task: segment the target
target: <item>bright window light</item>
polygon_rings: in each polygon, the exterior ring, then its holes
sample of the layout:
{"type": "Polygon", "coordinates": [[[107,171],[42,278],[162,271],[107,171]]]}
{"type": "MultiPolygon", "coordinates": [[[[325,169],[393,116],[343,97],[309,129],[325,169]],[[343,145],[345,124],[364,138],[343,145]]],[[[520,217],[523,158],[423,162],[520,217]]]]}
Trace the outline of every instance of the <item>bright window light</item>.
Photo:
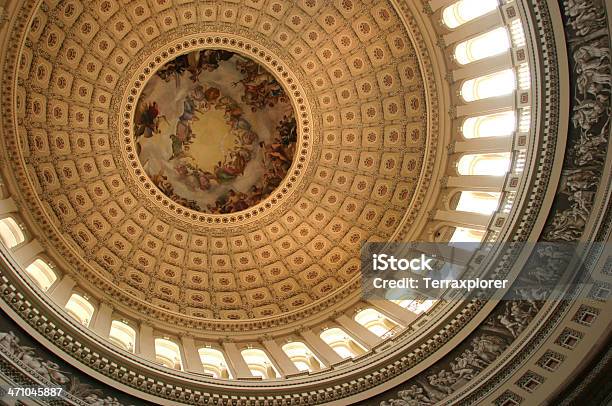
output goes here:
{"type": "Polygon", "coordinates": [[[291,342],[282,346],[282,349],[289,358],[300,371],[308,371],[310,372],[320,370],[323,365],[304,343],[300,342],[291,342]]]}
{"type": "Polygon", "coordinates": [[[0,220],[0,238],[6,247],[12,248],[24,242],[25,240],[25,236],[23,232],[15,220],[11,217],[7,217],[0,220]]]}
{"type": "Polygon", "coordinates": [[[228,366],[224,356],[222,352],[218,350],[210,348],[202,348],[198,350],[200,358],[205,373],[212,375],[215,378],[220,378],[229,379],[232,377],[228,366]]]}
{"type": "Polygon", "coordinates": [[[455,58],[459,64],[464,65],[476,61],[500,54],[508,50],[510,46],[510,42],[507,30],[503,26],[486,33],[462,42],[457,45],[455,49],[455,58]]]}
{"type": "Polygon", "coordinates": [[[326,343],[343,358],[352,358],[365,353],[365,349],[361,346],[340,328],[331,328],[326,330],[325,330],[320,334],[320,338],[326,343]]]}
{"type": "Polygon", "coordinates": [[[465,120],[462,127],[462,133],[465,138],[501,137],[510,135],[516,130],[516,114],[513,110],[505,112],[475,117],[471,117],[465,120]]]}
{"type": "Polygon", "coordinates": [[[359,311],[354,317],[355,321],[362,325],[377,336],[381,337],[388,333],[398,326],[398,325],[376,310],[371,308],[370,308],[359,311]]]}
{"type": "Polygon", "coordinates": [[[459,161],[457,165],[458,171],[460,175],[478,175],[499,176],[503,176],[509,171],[510,157],[510,153],[499,153],[497,154],[474,154],[464,155],[459,161]]]}
{"type": "Polygon", "coordinates": [[[501,193],[497,192],[485,192],[463,191],[461,194],[456,210],[461,211],[471,212],[485,214],[491,214],[497,210],[501,193]]]}
{"type": "Polygon", "coordinates": [[[279,378],[280,376],[265,352],[259,349],[244,349],[241,353],[251,372],[255,376],[259,376],[265,379],[270,379],[279,378]]]}
{"type": "Polygon", "coordinates": [[[478,230],[467,228],[457,227],[450,241],[451,246],[456,245],[452,243],[478,242],[480,242],[483,240],[485,232],[482,230],[478,230]]]}
{"type": "Polygon", "coordinates": [[[94,308],[92,304],[87,301],[84,297],[80,295],[75,293],[70,298],[65,307],[66,310],[69,314],[83,325],[88,326],[91,320],[94,313],[94,308]]]}
{"type": "Polygon", "coordinates": [[[168,368],[178,370],[183,370],[180,349],[178,345],[168,339],[162,338],[155,339],[155,343],[156,361],[162,365],[168,368]]]}
{"type": "Polygon", "coordinates": [[[516,88],[516,79],[514,71],[511,69],[501,71],[491,74],[468,80],[462,85],[461,94],[465,101],[468,102],[511,94],[516,88]]]}
{"type": "Polygon", "coordinates": [[[26,267],[26,272],[29,276],[37,285],[41,290],[46,291],[50,288],[53,283],[57,280],[57,276],[50,266],[45,262],[41,259],[37,259],[32,263],[26,267]]]}
{"type": "Polygon", "coordinates": [[[135,346],[136,333],[134,329],[127,324],[121,321],[117,320],[113,320],[111,326],[109,336],[109,340],[115,345],[129,352],[134,352],[135,346]]]}
{"type": "Polygon", "coordinates": [[[406,299],[402,300],[394,300],[392,301],[416,314],[420,314],[425,312],[435,305],[438,301],[431,299],[406,299]]]}
{"type": "Polygon", "coordinates": [[[497,0],[461,0],[443,10],[442,17],[443,21],[446,26],[452,29],[487,13],[497,8],[498,4],[497,0]]]}

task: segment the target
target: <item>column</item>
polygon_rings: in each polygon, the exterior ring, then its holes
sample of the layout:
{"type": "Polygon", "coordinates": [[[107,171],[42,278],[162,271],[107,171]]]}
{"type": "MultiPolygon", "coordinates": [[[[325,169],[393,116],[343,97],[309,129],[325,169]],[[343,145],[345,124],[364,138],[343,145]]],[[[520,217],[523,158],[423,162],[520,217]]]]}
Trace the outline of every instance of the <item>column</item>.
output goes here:
{"type": "Polygon", "coordinates": [[[19,246],[13,250],[13,257],[18,264],[24,267],[28,266],[35,258],[39,254],[44,251],[44,250],[41,244],[38,240],[34,239],[24,244],[19,246]]]}
{"type": "Polygon", "coordinates": [[[415,243],[414,248],[418,253],[422,253],[429,257],[435,258],[435,260],[454,265],[453,268],[464,267],[469,263],[474,253],[473,249],[469,250],[465,248],[466,246],[469,248],[479,246],[481,244],[471,244],[463,245],[463,247],[458,247],[454,245],[450,245],[447,243],[415,243]]]}
{"type": "Polygon", "coordinates": [[[439,9],[444,7],[444,8],[456,2],[458,0],[431,0],[429,3],[431,8],[434,12],[439,9]]]}
{"type": "Polygon", "coordinates": [[[502,190],[505,180],[503,176],[470,175],[465,175],[463,176],[452,176],[448,178],[446,186],[449,188],[457,188],[468,191],[477,191],[494,192],[502,190]]]}
{"type": "Polygon", "coordinates": [[[346,331],[351,337],[361,344],[366,346],[366,349],[370,349],[380,343],[381,339],[365,327],[346,315],[342,314],[336,320],[346,331]]]}
{"type": "Polygon", "coordinates": [[[190,372],[199,373],[204,373],[204,369],[196,346],[194,338],[188,335],[182,335],[181,340],[184,356],[184,360],[185,370],[190,372]]]}
{"type": "Polygon", "coordinates": [[[17,207],[13,198],[11,197],[6,199],[0,200],[0,215],[2,215],[15,212],[17,211],[17,207]]]}
{"type": "Polygon", "coordinates": [[[465,79],[470,79],[498,71],[502,70],[506,67],[514,66],[509,50],[499,55],[490,57],[469,63],[466,67],[457,69],[452,71],[452,77],[454,82],[458,82],[465,79]]]}
{"type": "Polygon", "coordinates": [[[454,152],[457,153],[498,153],[511,151],[512,145],[512,138],[508,136],[503,137],[483,138],[470,139],[463,141],[456,142],[454,145],[454,152]]]}
{"type": "Polygon", "coordinates": [[[69,275],[64,275],[60,281],[55,283],[47,293],[55,303],[59,306],[63,308],[68,302],[71,296],[76,283],[73,278],[69,275]]]}
{"type": "Polygon", "coordinates": [[[145,323],[141,323],[138,336],[138,345],[137,354],[146,359],[150,361],[156,361],[155,341],[153,331],[153,327],[149,324],[145,323]]]}
{"type": "Polygon", "coordinates": [[[368,302],[370,304],[377,310],[384,315],[393,321],[397,322],[405,327],[411,324],[419,316],[412,312],[389,300],[379,299],[369,299],[368,302]]]}
{"type": "Polygon", "coordinates": [[[461,211],[447,210],[437,210],[434,219],[440,221],[445,221],[469,228],[480,229],[486,229],[491,220],[491,215],[461,211]]]}
{"type": "Polygon", "coordinates": [[[261,342],[278,368],[281,375],[284,377],[287,375],[296,374],[300,372],[296,366],[278,344],[272,339],[268,339],[261,342]]]}
{"type": "Polygon", "coordinates": [[[309,347],[326,366],[330,366],[343,361],[343,358],[337,353],[326,343],[317,335],[312,332],[314,331],[307,329],[300,333],[309,347]]]}
{"type": "Polygon", "coordinates": [[[254,378],[250,370],[243,357],[235,343],[229,342],[224,342],[222,345],[224,349],[228,364],[232,370],[232,375],[237,378],[254,378]]]}
{"type": "Polygon", "coordinates": [[[495,11],[469,21],[453,30],[447,34],[443,35],[444,45],[449,46],[455,43],[489,31],[504,24],[503,20],[499,12],[495,11]]]}
{"type": "Polygon", "coordinates": [[[473,101],[456,107],[456,116],[459,117],[467,116],[484,115],[504,111],[510,109],[514,109],[516,96],[514,94],[478,100],[473,101]]]}
{"type": "Polygon", "coordinates": [[[108,338],[110,331],[112,322],[113,306],[106,302],[102,302],[99,307],[96,313],[94,321],[91,327],[93,331],[99,335],[104,338],[108,338]]]}

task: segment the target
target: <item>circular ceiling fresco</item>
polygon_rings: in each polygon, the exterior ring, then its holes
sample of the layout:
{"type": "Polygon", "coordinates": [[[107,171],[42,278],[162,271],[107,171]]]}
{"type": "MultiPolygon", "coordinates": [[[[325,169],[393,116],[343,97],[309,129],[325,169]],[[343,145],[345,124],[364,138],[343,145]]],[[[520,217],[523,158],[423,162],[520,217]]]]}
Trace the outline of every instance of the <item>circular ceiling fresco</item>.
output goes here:
{"type": "MultiPolygon", "coordinates": [[[[254,331],[263,319],[271,326],[284,326],[320,316],[323,310],[346,306],[360,288],[358,256],[362,242],[408,238],[419,233],[440,154],[438,99],[428,55],[419,44],[416,26],[405,29],[395,8],[384,0],[368,6],[355,2],[294,4],[262,9],[261,29],[245,30],[234,24],[204,20],[217,5],[172,7],[179,20],[162,19],[168,34],[160,35],[136,17],[142,5],[112,8],[74,1],[80,11],[78,19],[63,5],[53,9],[57,19],[71,18],[62,29],[36,13],[29,31],[30,41],[19,53],[19,78],[26,78],[13,99],[22,137],[12,145],[20,190],[29,193],[24,203],[32,213],[50,257],[95,299],[112,301],[127,314],[192,329],[212,331],[254,331]]],[[[245,17],[255,19],[261,12],[245,6],[245,17]]]]}
{"type": "Polygon", "coordinates": [[[147,83],[140,97],[134,119],[134,139],[140,161],[152,182],[168,197],[180,205],[200,212],[220,214],[237,212],[254,206],[274,191],[285,177],[293,161],[297,136],[297,126],[292,107],[284,89],[271,73],[256,61],[231,51],[216,49],[194,51],[180,56],[163,65],[147,83]]]}

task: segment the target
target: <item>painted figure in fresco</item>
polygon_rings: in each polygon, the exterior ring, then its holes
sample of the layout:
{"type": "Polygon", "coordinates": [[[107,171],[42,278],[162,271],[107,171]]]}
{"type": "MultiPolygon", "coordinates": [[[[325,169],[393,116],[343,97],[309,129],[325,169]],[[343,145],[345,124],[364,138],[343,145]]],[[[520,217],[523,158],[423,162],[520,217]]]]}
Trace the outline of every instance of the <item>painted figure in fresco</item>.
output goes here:
{"type": "Polygon", "coordinates": [[[280,137],[281,141],[283,145],[288,146],[297,142],[297,124],[294,117],[290,117],[284,116],[282,120],[277,127],[280,137]]]}
{"type": "Polygon", "coordinates": [[[210,72],[216,70],[219,66],[220,62],[227,61],[232,58],[235,54],[233,52],[224,50],[204,50],[200,52],[201,58],[201,66],[206,70],[210,72]]]}
{"type": "Polygon", "coordinates": [[[170,138],[172,142],[172,156],[168,159],[170,160],[187,156],[188,145],[186,145],[190,143],[192,137],[192,133],[191,124],[187,121],[179,121],[177,124],[175,134],[171,134],[170,138]]]}
{"type": "Polygon", "coordinates": [[[186,55],[182,55],[167,63],[156,74],[167,83],[174,77],[178,87],[180,84],[181,75],[186,71],[190,73],[189,79],[193,82],[197,83],[201,74],[205,71],[212,72],[218,68],[220,62],[229,60],[235,55],[233,52],[222,50],[205,50],[198,52],[193,52],[186,55]]]}
{"type": "Polygon", "coordinates": [[[248,60],[240,57],[236,62],[236,67],[245,77],[233,85],[242,84],[244,88],[244,93],[240,99],[251,107],[253,112],[266,107],[272,107],[280,101],[285,101],[284,92],[281,86],[271,74],[263,69],[258,63],[252,60],[248,60]]]}
{"type": "Polygon", "coordinates": [[[200,170],[197,176],[199,189],[204,191],[210,189],[212,185],[212,180],[214,179],[214,175],[209,172],[201,171],[200,170]]]}
{"type": "Polygon", "coordinates": [[[191,96],[187,96],[184,100],[183,105],[183,113],[178,119],[182,121],[186,121],[199,120],[195,113],[198,112],[202,112],[198,107],[195,101],[191,96]]]}
{"type": "Polygon", "coordinates": [[[149,138],[153,136],[154,134],[159,133],[159,123],[161,119],[166,119],[164,115],[160,115],[160,110],[157,102],[154,101],[150,103],[142,103],[138,105],[135,115],[135,135],[136,139],[142,137],[149,138]]]}
{"type": "Polygon", "coordinates": [[[264,158],[266,166],[275,177],[283,178],[287,172],[293,159],[281,142],[275,142],[267,145],[262,142],[260,145],[265,150],[264,158]]]}
{"type": "MultiPolygon", "coordinates": [[[[208,211],[215,213],[228,213],[243,210],[258,203],[278,187],[291,167],[297,140],[297,124],[292,114],[288,113],[276,124],[276,132],[264,142],[249,121],[248,108],[253,112],[289,102],[282,87],[273,76],[256,62],[228,51],[218,50],[202,50],[177,57],[157,72],[157,76],[165,82],[170,82],[175,77],[177,86],[186,80],[193,84],[180,102],[183,106],[173,124],[174,132],[167,135],[170,142],[171,156],[166,160],[171,161],[172,173],[149,174],[158,188],[175,202],[195,210],[202,210],[197,201],[178,195],[173,184],[178,180],[192,192],[209,191],[217,195],[214,204],[207,204],[208,211]],[[213,110],[220,111],[234,138],[234,144],[209,172],[199,168],[190,150],[196,137],[210,137],[210,134],[200,134],[193,123],[201,119],[205,113],[213,110]],[[209,84],[219,79],[207,80],[207,75],[218,69],[224,61],[230,61],[228,68],[235,69],[241,78],[232,85],[238,86],[238,96],[231,97],[222,93],[219,87],[209,84]],[[262,160],[256,163],[263,171],[262,176],[251,185],[239,190],[232,188],[231,183],[247,172],[247,168],[253,159],[262,160]]],[[[145,100],[139,106],[135,122],[135,137],[151,137],[160,131],[160,100],[145,100]]],[[[137,140],[137,153],[142,152],[137,140]]]]}
{"type": "Polygon", "coordinates": [[[230,181],[234,179],[238,176],[243,174],[246,166],[246,161],[243,156],[233,151],[229,154],[233,161],[227,161],[227,158],[223,163],[220,161],[218,162],[214,169],[216,177],[220,183],[226,182],[230,181]]]}
{"type": "Polygon", "coordinates": [[[198,84],[194,89],[191,94],[192,99],[199,103],[199,106],[202,111],[209,111],[214,107],[214,103],[219,99],[220,95],[220,90],[217,88],[212,86],[205,89],[203,85],[198,84]]]}
{"type": "Polygon", "coordinates": [[[186,55],[182,55],[171,61],[165,64],[161,69],[157,71],[156,75],[166,82],[170,82],[170,80],[174,77],[177,84],[177,88],[180,81],[180,77],[183,72],[185,72],[189,64],[188,60],[186,55]]]}

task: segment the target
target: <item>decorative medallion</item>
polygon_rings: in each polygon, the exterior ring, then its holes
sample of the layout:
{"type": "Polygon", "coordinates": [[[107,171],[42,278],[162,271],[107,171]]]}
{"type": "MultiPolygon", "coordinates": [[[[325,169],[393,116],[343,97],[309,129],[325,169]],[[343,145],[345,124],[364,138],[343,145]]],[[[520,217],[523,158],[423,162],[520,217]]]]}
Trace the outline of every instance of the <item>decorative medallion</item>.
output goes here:
{"type": "Polygon", "coordinates": [[[233,213],[252,207],[271,194],[280,184],[287,174],[293,161],[297,136],[297,126],[292,107],[283,87],[268,70],[254,60],[230,51],[217,49],[206,49],[184,54],[163,65],[149,81],[140,96],[134,120],[134,136],[138,155],[145,171],[154,184],[167,196],[178,204],[197,211],[216,214],[233,213]]]}

